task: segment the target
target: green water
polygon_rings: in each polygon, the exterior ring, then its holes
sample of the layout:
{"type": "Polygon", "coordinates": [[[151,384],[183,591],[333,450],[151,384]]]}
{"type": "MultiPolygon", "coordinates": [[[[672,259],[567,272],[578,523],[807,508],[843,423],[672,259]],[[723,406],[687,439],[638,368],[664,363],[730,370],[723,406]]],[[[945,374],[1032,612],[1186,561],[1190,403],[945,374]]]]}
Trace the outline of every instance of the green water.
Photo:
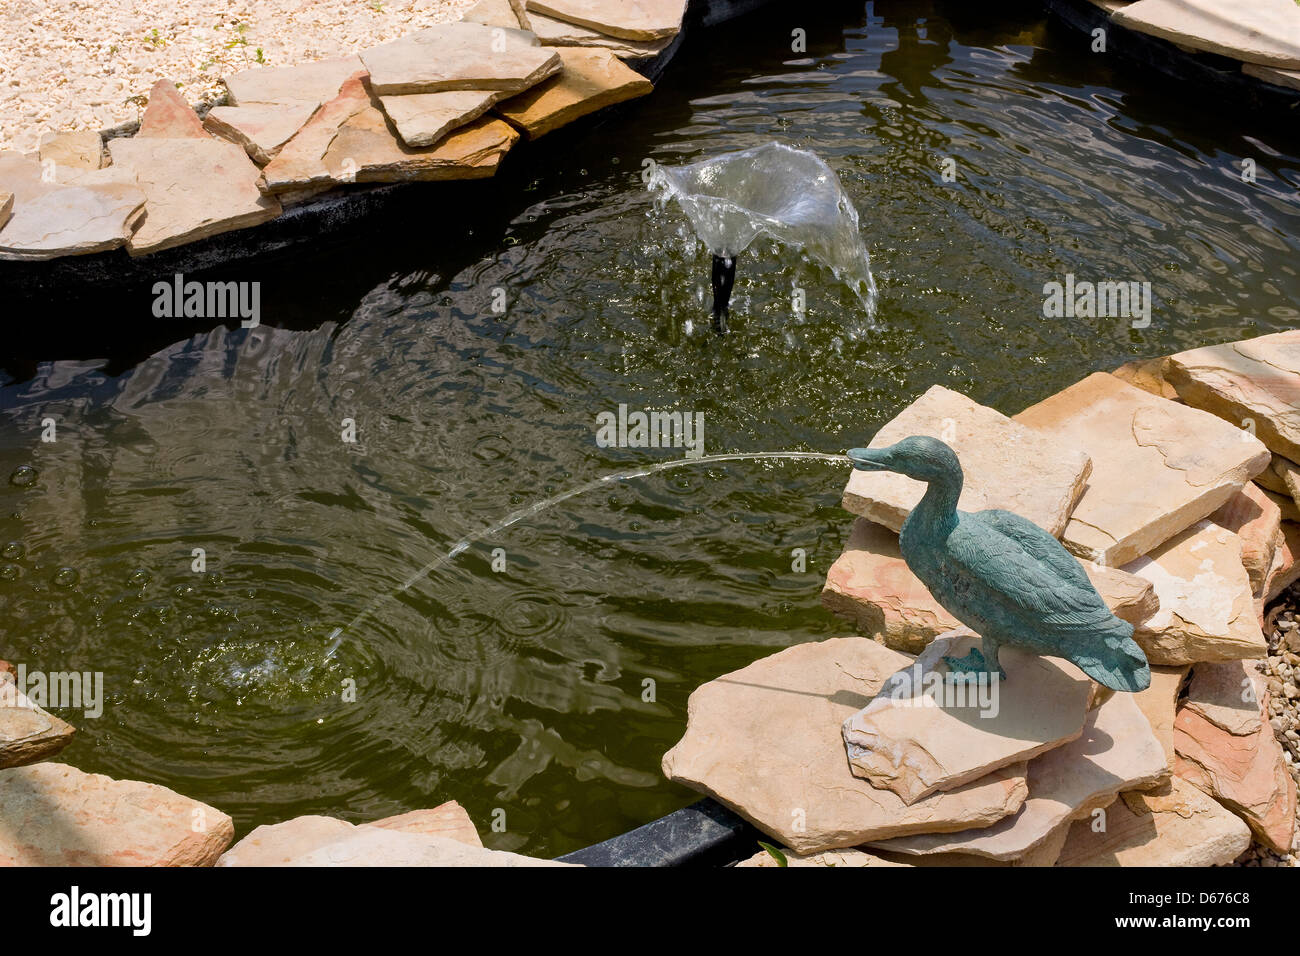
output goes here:
{"type": "Polygon", "coordinates": [[[107,701],[100,719],[63,712],[80,730],[65,759],[84,769],[163,783],[233,814],[239,830],[309,812],[363,820],[456,798],[470,810],[490,846],[551,856],[603,839],[690,802],[695,795],[661,780],[659,758],[682,734],[687,696],[697,684],[788,645],[844,632],[819,605],[820,586],[847,533],[840,466],[814,461],[716,462],[655,473],[571,498],[510,526],[401,586],[464,539],[541,500],[610,474],[680,457],[681,450],[600,448],[595,418],[620,406],[703,413],[706,453],[795,450],[835,453],[858,443],[926,388],[938,382],[1011,414],[1088,373],[1132,358],[1294,326],[1300,152],[1293,135],[1088,51],[1085,37],[1045,24],[1035,4],[1000,19],[957,3],[828,4],[817,15],[784,3],[687,46],[653,96],[611,119],[520,149],[494,183],[419,189],[406,208],[314,253],[235,270],[221,278],[263,281],[263,328],[251,331],[150,320],[148,285],[101,292],[93,347],[70,335],[36,347],[0,346],[0,475],[34,467],[34,483],[0,485],[0,658],[50,670],[103,671],[107,701]],[[858,210],[880,291],[877,328],[861,334],[857,299],[829,273],[761,240],[741,258],[728,339],[708,334],[708,257],[672,208],[658,213],[641,180],[643,159],[677,164],[775,139],[814,150],[835,169],[858,210]],[[1127,319],[1043,319],[1043,284],[1065,277],[1152,283],[1152,325],[1135,330],[1127,319]],[[378,600],[328,657],[331,635],[378,600]],[[807,30],[807,53],[790,52],[792,28],[807,30]],[[58,441],[39,441],[43,418],[58,420],[58,441]],[[1241,182],[1240,159],[1256,160],[1257,183],[1241,182]],[[206,549],[207,573],[192,572],[192,548],[206,549]],[[357,442],[342,442],[343,418],[355,419],[357,442]],[[494,289],[506,290],[506,312],[493,312],[494,289]],[[943,159],[954,159],[957,182],[943,181],[943,159]]]}

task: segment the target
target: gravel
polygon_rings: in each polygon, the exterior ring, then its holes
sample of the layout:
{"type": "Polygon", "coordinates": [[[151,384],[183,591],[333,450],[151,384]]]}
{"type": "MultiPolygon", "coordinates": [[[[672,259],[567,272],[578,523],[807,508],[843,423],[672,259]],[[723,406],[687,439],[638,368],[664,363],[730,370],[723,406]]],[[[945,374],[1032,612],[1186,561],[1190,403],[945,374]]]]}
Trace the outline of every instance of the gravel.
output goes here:
{"type": "Polygon", "coordinates": [[[0,149],[34,150],[45,130],[106,129],[138,121],[149,89],[159,78],[171,78],[193,106],[211,105],[225,95],[220,77],[261,64],[283,66],[351,53],[437,23],[457,20],[475,0],[3,0],[0,4],[0,27],[6,40],[0,48],[0,149]]]}

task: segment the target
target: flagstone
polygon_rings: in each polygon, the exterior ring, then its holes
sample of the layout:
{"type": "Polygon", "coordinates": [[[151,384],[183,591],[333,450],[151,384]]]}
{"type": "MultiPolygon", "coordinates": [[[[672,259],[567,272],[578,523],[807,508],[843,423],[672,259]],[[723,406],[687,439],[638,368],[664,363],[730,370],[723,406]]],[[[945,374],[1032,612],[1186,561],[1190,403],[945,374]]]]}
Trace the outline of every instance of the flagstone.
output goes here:
{"type": "Polygon", "coordinates": [[[502,158],[520,137],[508,123],[486,116],[453,131],[434,146],[414,149],[405,146],[390,132],[383,112],[374,106],[366,106],[343,124],[324,158],[326,168],[336,181],[351,175],[359,182],[436,181],[486,178],[494,174],[502,158]]]}
{"type": "Polygon", "coordinates": [[[1293,69],[1300,68],[1300,12],[1294,0],[1139,0],[1112,13],[1112,22],[1125,28],[1165,39],[1192,50],[1218,54],[1242,61],[1293,69]]]}
{"type": "Polygon", "coordinates": [[[1272,565],[1281,526],[1281,509],[1254,482],[1247,482],[1245,486],[1210,516],[1210,520],[1238,535],[1242,549],[1242,561],[1248,574],[1252,591],[1257,592],[1261,589],[1272,565]]]}
{"type": "Polygon", "coordinates": [[[246,70],[227,77],[223,80],[228,92],[228,106],[242,106],[257,104],[301,104],[314,109],[338,96],[343,83],[358,72],[364,73],[365,68],[358,56],[351,55],[285,67],[262,67],[246,70]]]}
{"type": "Polygon", "coordinates": [[[850,637],[797,645],[700,686],[689,698],[687,732],[663,758],[663,772],[667,778],[710,795],[800,854],[854,846],[868,841],[919,832],[959,830],[988,825],[1019,809],[1026,794],[1023,764],[1004,768],[966,786],[926,797],[908,807],[896,793],[877,789],[850,772],[837,726],[867,703],[890,675],[909,661],[907,657],[866,638],[850,637]]]}
{"type": "Polygon", "coordinates": [[[145,217],[126,245],[132,257],[149,254],[222,233],[266,222],[282,212],[279,202],[261,192],[261,173],[241,147],[205,136],[201,139],[134,138],[113,140],[109,146],[114,165],[133,171],[145,196],[145,217]]]}
{"type": "Polygon", "coordinates": [[[1028,760],[1079,737],[1084,727],[1092,686],[1088,678],[1071,664],[1011,647],[1003,648],[1000,663],[1007,676],[979,690],[951,672],[943,658],[965,658],[981,641],[968,630],[961,630],[937,637],[917,658],[889,677],[872,701],[844,722],[842,730],[852,772],[878,788],[896,792],[909,806],[925,796],[976,781],[994,770],[1028,760]]]}
{"type": "Polygon", "coordinates": [[[1166,399],[1178,400],[1177,392],[1168,382],[1165,375],[1166,356],[1154,359],[1131,361],[1112,370],[1111,374],[1133,386],[1166,399]]]}
{"type": "MultiPolygon", "coordinates": [[[[821,867],[846,868],[877,867],[907,867],[908,863],[890,861],[882,857],[856,849],[829,850],[802,856],[791,850],[780,849],[785,859],[784,866],[790,868],[821,867]]],[[[757,853],[734,864],[739,868],[777,868],[783,865],[776,857],[766,850],[761,850],[757,853]]]]}
{"type": "Polygon", "coordinates": [[[1172,770],[1175,761],[1174,730],[1180,691],[1191,670],[1189,665],[1173,666],[1151,666],[1151,684],[1144,690],[1130,695],[1147,720],[1165,755],[1167,767],[1172,770]]]}
{"type": "Polygon", "coordinates": [[[1048,843],[1062,843],[1071,821],[1086,816],[1095,808],[1108,806],[1121,790],[1146,789],[1167,780],[1169,771],[1164,751],[1132,694],[1115,693],[1089,713],[1080,737],[1031,760],[1028,766],[1028,797],[1019,812],[983,829],[943,834],[921,834],[872,844],[873,848],[910,854],[965,853],[1004,861],[1019,860],[1048,843]]]}
{"type": "Polygon", "coordinates": [[[174,82],[166,79],[161,79],[154,84],[150,91],[147,105],[138,130],[134,138],[211,139],[198,115],[178,90],[174,82]]]}
{"type": "Polygon", "coordinates": [[[610,50],[622,59],[641,59],[655,56],[673,42],[673,35],[650,41],[639,41],[608,35],[592,29],[560,20],[535,12],[529,16],[530,27],[544,46],[553,47],[577,46],[582,47],[596,47],[610,50]]]}
{"type": "Polygon", "coordinates": [[[72,740],[75,730],[71,725],[35,704],[17,688],[14,676],[7,671],[0,670],[0,769],[25,765],[50,758],[65,748],[72,740]]]}
{"type": "Polygon", "coordinates": [[[1283,457],[1274,454],[1270,466],[1263,470],[1255,477],[1254,482],[1264,489],[1279,494],[1289,495],[1289,491],[1283,476],[1289,469],[1294,469],[1296,465],[1283,457]]]}
{"type": "Polygon", "coordinates": [[[567,47],[558,49],[563,68],[558,75],[499,104],[495,111],[534,139],[605,107],[646,95],[653,91],[653,83],[627,66],[612,52],[606,50],[567,47]]]}
{"type": "Polygon", "coordinates": [[[204,127],[212,134],[242,147],[254,162],[263,166],[270,162],[280,150],[307,122],[315,111],[315,107],[308,103],[258,104],[237,107],[223,106],[215,107],[205,116],[204,127]]]}
{"type": "Polygon", "coordinates": [[[38,150],[39,160],[43,163],[53,162],[58,167],[77,169],[97,170],[104,166],[106,157],[102,137],[99,132],[91,130],[50,132],[42,137],[38,150]]]}
{"type": "MultiPolygon", "coordinates": [[[[1286,519],[1282,523],[1279,541],[1275,555],[1274,562],[1264,586],[1262,605],[1272,602],[1289,586],[1300,578],[1300,523],[1286,519]]],[[[1262,617],[1263,608],[1261,605],[1258,609],[1262,617]]],[[[0,234],[0,241],[4,235],[0,234]]]]}
{"type": "Polygon", "coordinates": [[[1243,63],[1242,68],[1244,74],[1271,84],[1295,90],[1300,90],[1300,70],[1291,70],[1252,63],[1243,63]]]}
{"type": "Polygon", "coordinates": [[[503,91],[452,90],[441,92],[380,97],[382,108],[408,147],[424,147],[437,143],[451,130],[465,125],[483,115],[495,103],[508,94],[503,91]]]}
{"type": "Polygon", "coordinates": [[[529,26],[521,22],[512,0],[479,0],[462,15],[464,21],[505,28],[529,30],[529,26]]]}
{"type": "Polygon", "coordinates": [[[12,192],[0,190],[0,229],[2,229],[8,221],[11,216],[13,207],[14,197],[12,192]]]}
{"type": "Polygon", "coordinates": [[[1235,660],[1197,663],[1193,668],[1184,709],[1189,709],[1225,732],[1234,735],[1253,735],[1268,718],[1262,713],[1261,702],[1266,694],[1267,685],[1263,676],[1256,668],[1255,662],[1235,660]]]}
{"type": "Polygon", "coordinates": [[[649,41],[673,36],[680,31],[687,0],[527,0],[526,8],[530,15],[538,13],[614,36],[634,40],[649,41]]]}
{"type": "Polygon", "coordinates": [[[1122,566],[1147,553],[1222,506],[1272,459],[1259,440],[1209,413],[1154,396],[1105,373],[1096,373],[1015,416],[1015,421],[1044,431],[1069,447],[1082,449],[1092,458],[1092,468],[1087,487],[1071,515],[1062,540],[1073,553],[1108,566],[1122,566]]]}
{"type": "Polygon", "coordinates": [[[362,69],[345,78],[335,95],[325,102],[290,140],[281,146],[277,154],[263,171],[268,190],[277,193],[333,185],[336,179],[324,162],[324,158],[343,125],[357,113],[371,106],[371,98],[365,84],[365,73],[362,69]]]}
{"type": "Polygon", "coordinates": [[[436,25],[364,51],[359,55],[370,73],[370,85],[375,94],[382,96],[457,90],[501,90],[515,92],[527,89],[560,70],[561,62],[555,51],[541,47],[533,33],[461,21],[436,25]]]}
{"type": "MultiPolygon", "coordinates": [[[[874,434],[867,447],[884,448],[910,435],[924,435],[942,439],[954,449],[962,465],[965,478],[958,506],[962,510],[972,512],[993,508],[1015,512],[1055,535],[1060,535],[1085,487],[1091,468],[1088,456],[1073,445],[1017,423],[959,393],[935,385],[874,434]]],[[[892,472],[874,472],[853,470],[843,495],[843,508],[897,531],[925,492],[926,483],[892,472]]]]}

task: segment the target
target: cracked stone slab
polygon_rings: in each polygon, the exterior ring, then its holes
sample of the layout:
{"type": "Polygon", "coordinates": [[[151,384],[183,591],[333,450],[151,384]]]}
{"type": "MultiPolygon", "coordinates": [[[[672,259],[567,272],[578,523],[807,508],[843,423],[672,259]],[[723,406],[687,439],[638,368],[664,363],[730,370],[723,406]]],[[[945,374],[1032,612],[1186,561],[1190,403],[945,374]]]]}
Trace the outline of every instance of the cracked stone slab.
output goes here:
{"type": "Polygon", "coordinates": [[[800,854],[856,846],[871,840],[920,832],[961,830],[988,825],[1018,810],[1026,794],[1023,765],[1004,768],[966,786],[926,797],[908,807],[896,793],[876,789],[850,772],[839,730],[844,720],[868,703],[889,676],[910,659],[866,638],[854,637],[797,645],[698,687],[689,699],[687,732],[663,758],[663,772],[668,779],[708,794],[800,854]]]}
{"type": "Polygon", "coordinates": [[[145,218],[126,243],[132,257],[149,254],[233,230],[259,224],[280,215],[280,202],[263,194],[261,173],[241,147],[211,138],[205,133],[203,139],[130,138],[111,141],[109,149],[115,166],[132,170],[145,196],[145,218]]]}
{"type": "Polygon", "coordinates": [[[640,41],[611,36],[592,29],[569,23],[535,12],[529,18],[532,30],[544,46],[553,47],[571,46],[607,49],[623,59],[642,59],[655,56],[669,45],[675,38],[671,35],[658,40],[640,41]]]}
{"type": "Polygon", "coordinates": [[[234,74],[222,80],[228,91],[228,105],[233,106],[244,106],[256,104],[294,104],[309,105],[312,109],[335,98],[346,79],[366,69],[358,56],[353,55],[284,67],[259,67],[234,74]]]}
{"type": "Polygon", "coordinates": [[[34,704],[17,688],[14,676],[6,671],[0,671],[0,769],[26,765],[50,758],[65,748],[72,740],[75,730],[71,725],[34,704]]]}
{"type": "Polygon", "coordinates": [[[1300,11],[1293,0],[1139,0],[1112,13],[1112,22],[1128,29],[1158,37],[1190,49],[1222,55],[1240,61],[1293,69],[1300,68],[1300,11]]]}
{"type": "Polygon", "coordinates": [[[1211,414],[1149,394],[1107,373],[1096,373],[1015,416],[1016,421],[1054,435],[1059,440],[1089,453],[1093,466],[1087,487],[1071,515],[1062,540],[1072,553],[1109,566],[1124,566],[1220,508],[1272,459],[1266,447],[1253,436],[1211,414]]]}
{"type": "Polygon", "coordinates": [[[588,28],[611,36],[640,41],[652,41],[671,37],[680,31],[686,7],[686,0],[527,0],[526,7],[530,18],[535,13],[588,28]]]}
{"type": "Polygon", "coordinates": [[[1265,679],[1250,661],[1235,660],[1231,661],[1198,663],[1193,669],[1184,709],[1190,710],[1228,734],[1240,736],[1253,735],[1268,718],[1262,713],[1261,702],[1267,694],[1265,679]]]}
{"type": "Polygon", "coordinates": [[[204,127],[212,134],[235,144],[244,149],[255,163],[264,167],[277,155],[282,147],[306,124],[317,108],[309,103],[291,103],[287,104],[255,104],[237,107],[223,106],[214,107],[204,119],[204,127]]]}
{"type": "Polygon", "coordinates": [[[9,217],[0,230],[0,259],[30,261],[101,252],[126,244],[145,204],[145,192],[133,182],[115,181],[123,175],[120,171],[104,176],[109,170],[84,171],[84,183],[48,182],[42,180],[42,166],[16,153],[0,153],[0,191],[12,194],[9,217]]]}
{"type": "Polygon", "coordinates": [[[333,180],[344,181],[350,176],[357,182],[439,181],[487,178],[494,174],[501,160],[518,140],[519,134],[506,122],[486,116],[454,130],[434,146],[415,149],[406,146],[390,131],[383,111],[368,104],[343,124],[324,157],[325,166],[333,180]]]}
{"type": "Polygon", "coordinates": [[[1242,561],[1248,573],[1252,591],[1258,594],[1263,587],[1272,564],[1280,534],[1282,518],[1280,507],[1254,482],[1248,482],[1241,491],[1232,496],[1224,505],[1210,516],[1210,520],[1238,535],[1242,549],[1242,561]]]}
{"type": "Polygon", "coordinates": [[[277,193],[332,186],[336,181],[324,161],[324,157],[345,122],[371,104],[370,94],[366,87],[364,70],[357,70],[344,79],[335,94],[326,101],[288,142],[282,145],[276,156],[263,171],[268,190],[277,193]]]}
{"type": "Polygon", "coordinates": [[[38,158],[43,163],[53,162],[58,167],[73,169],[98,170],[105,165],[106,155],[101,134],[96,131],[85,130],[81,131],[49,132],[42,137],[38,150],[38,158]]]}
{"type": "Polygon", "coordinates": [[[568,47],[558,50],[562,63],[562,71],[556,76],[499,104],[496,108],[497,113],[534,139],[603,108],[648,94],[653,91],[653,83],[629,68],[611,51],[568,47]]]}
{"type": "Polygon", "coordinates": [[[1050,843],[1063,841],[1071,822],[1111,803],[1120,791],[1155,787],[1167,779],[1169,772],[1164,751],[1132,694],[1115,693],[1088,714],[1081,736],[1028,762],[1028,797],[1019,812],[984,829],[945,834],[924,834],[871,844],[875,849],[920,855],[939,853],[965,853],[1002,861],[1019,860],[1050,843]]]}
{"type": "MultiPolygon", "coordinates": [[[[1300,462],[1300,330],[1291,330],[1235,342],[1177,353],[1168,359],[1168,376],[1179,395],[1188,405],[1208,411],[1240,427],[1250,429],[1276,455],[1300,462]]],[[[1299,17],[1300,5],[1290,4],[1299,17]]]]}
{"type": "Polygon", "coordinates": [[[178,90],[173,81],[163,79],[156,82],[150,90],[147,106],[142,117],[139,129],[133,138],[209,139],[209,136],[197,114],[178,90]]]}
{"type": "Polygon", "coordinates": [[[1255,612],[1254,595],[1242,561],[1240,538],[1209,520],[1202,520],[1124,569],[1152,582],[1161,606],[1153,617],[1135,628],[1134,637],[1152,664],[1177,666],[1205,661],[1260,658],[1267,656],[1267,644],[1255,612]]]}
{"type": "Polygon", "coordinates": [[[369,72],[371,88],[379,96],[427,93],[449,90],[498,90],[517,92],[527,89],[559,71],[562,63],[555,51],[541,47],[536,37],[528,32],[463,21],[436,25],[364,51],[359,55],[369,72]]]}
{"type": "MultiPolygon", "coordinates": [[[[954,449],[962,465],[965,478],[958,508],[970,512],[999,508],[1017,513],[1059,537],[1084,489],[1092,467],[1088,456],[1075,445],[1017,422],[952,390],[935,385],[878,431],[867,447],[884,448],[912,434],[940,438],[954,449]]],[[[926,483],[892,472],[869,472],[854,469],[843,494],[843,508],[897,531],[925,492],[926,483]]]]}
{"type": "Polygon", "coordinates": [[[967,631],[956,631],[936,639],[922,654],[889,677],[870,703],[844,721],[842,731],[852,772],[876,787],[897,793],[908,806],[929,795],[971,783],[998,769],[1023,762],[1078,738],[1083,730],[1092,691],[1091,681],[1071,664],[1008,647],[1002,650],[1001,661],[1007,679],[994,681],[979,692],[973,686],[955,686],[943,657],[962,658],[979,645],[979,638],[967,631]]]}
{"type": "Polygon", "coordinates": [[[438,142],[452,130],[465,125],[485,114],[492,105],[509,94],[503,91],[452,90],[441,92],[380,97],[382,108],[406,145],[414,148],[430,146],[438,142]]]}

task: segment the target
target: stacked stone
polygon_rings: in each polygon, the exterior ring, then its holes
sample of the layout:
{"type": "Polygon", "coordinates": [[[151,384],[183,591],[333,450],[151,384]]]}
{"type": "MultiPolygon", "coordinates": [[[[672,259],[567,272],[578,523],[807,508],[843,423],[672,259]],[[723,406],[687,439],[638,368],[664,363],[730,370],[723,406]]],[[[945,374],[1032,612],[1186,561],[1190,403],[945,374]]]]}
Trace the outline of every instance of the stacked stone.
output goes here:
{"type": "Polygon", "coordinates": [[[489,178],[522,135],[534,139],[598,110],[652,92],[653,85],[624,62],[654,56],[680,32],[687,0],[641,0],[633,5],[603,0],[554,0],[524,5],[524,0],[481,0],[461,22],[440,24],[347,57],[288,67],[251,69],[225,78],[226,103],[199,115],[166,79],[154,85],[137,134],[104,142],[98,133],[51,133],[35,155],[0,151],[0,259],[36,260],[125,248],[133,256],[146,255],[274,219],[289,205],[351,184],[489,178]]]}
{"type": "Polygon", "coordinates": [[[1011,418],[935,386],[881,429],[870,445],[884,447],[910,434],[932,435],[952,445],[966,470],[960,509],[1002,508],[1024,515],[1058,537],[1077,558],[1114,614],[1130,622],[1152,666],[1152,686],[1138,694],[1113,693],[1092,683],[1071,663],[1004,648],[998,712],[978,714],[967,705],[924,706],[891,690],[904,673],[916,684],[966,653],[974,641],[908,569],[899,552],[898,532],[925,485],[892,472],[853,472],[842,502],[856,516],[846,549],[829,571],[822,600],[866,635],[796,646],[703,686],[691,696],[686,737],[663,758],[666,776],[715,796],[780,841],[808,865],[1221,865],[1251,853],[1294,864],[1297,734],[1295,706],[1300,625],[1271,604],[1299,576],[1300,330],[1189,352],[1093,375],[1011,418]]]}

